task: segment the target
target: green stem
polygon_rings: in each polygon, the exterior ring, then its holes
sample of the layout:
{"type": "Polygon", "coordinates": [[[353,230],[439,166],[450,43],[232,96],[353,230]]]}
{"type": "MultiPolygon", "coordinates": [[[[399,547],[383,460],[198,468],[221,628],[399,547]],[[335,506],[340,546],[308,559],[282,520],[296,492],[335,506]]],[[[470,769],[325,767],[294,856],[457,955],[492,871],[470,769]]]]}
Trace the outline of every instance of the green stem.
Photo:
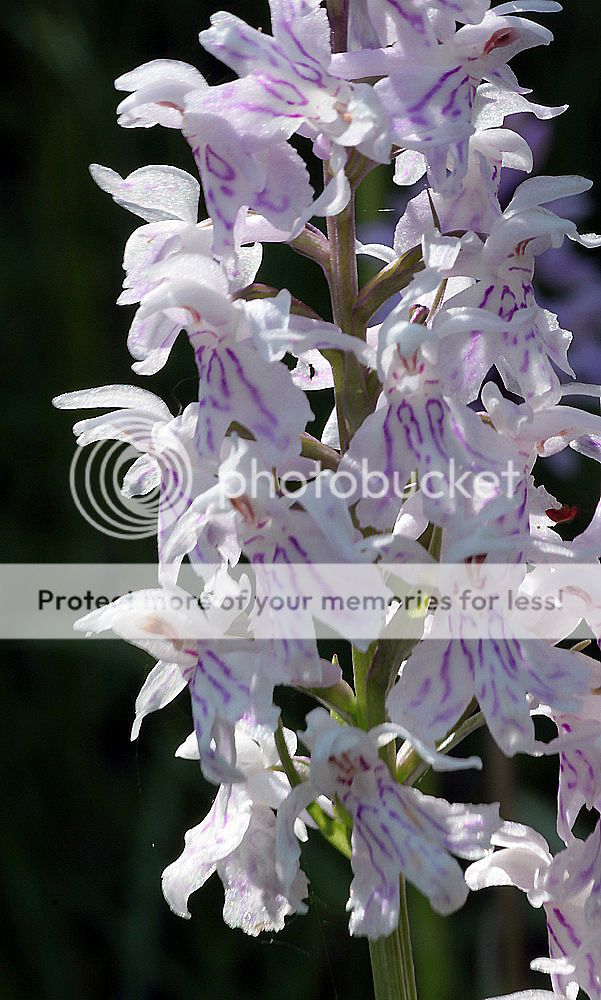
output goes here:
{"type": "Polygon", "coordinates": [[[318,701],[339,720],[354,726],[356,719],[356,702],[355,695],[352,689],[342,678],[337,684],[331,687],[323,688],[298,687],[297,690],[314,698],[318,701]]]}
{"type": "MultiPolygon", "coordinates": [[[[405,879],[401,875],[399,890],[400,898],[398,926],[391,935],[370,942],[370,954],[375,1000],[417,1000],[417,996],[406,893],[405,879]]],[[[386,720],[385,700],[390,683],[391,671],[390,666],[396,657],[390,655],[392,649],[387,649],[386,668],[378,670],[378,663],[383,654],[378,645],[373,645],[364,653],[353,648],[353,664],[357,697],[357,724],[369,728],[386,720]]],[[[395,772],[395,742],[393,741],[381,749],[380,755],[386,762],[393,776],[395,772]]],[[[393,649],[396,644],[387,643],[393,649]]]]}
{"type": "Polygon", "coordinates": [[[387,639],[385,635],[370,648],[370,658],[365,679],[365,728],[369,729],[381,723],[386,721],[386,698],[396,679],[401,663],[410,655],[418,640],[413,639],[407,640],[387,639]]]}
{"type": "MultiPolygon", "coordinates": [[[[322,467],[334,471],[338,469],[341,457],[338,452],[316,439],[307,432],[302,432],[300,437],[301,453],[302,456],[320,463],[322,467]]],[[[246,440],[255,440],[254,436],[247,428],[233,420],[228,430],[228,434],[235,433],[240,437],[246,440]]]]}
{"type": "MultiPolygon", "coordinates": [[[[402,754],[402,758],[398,763],[396,776],[399,783],[412,786],[429,771],[430,765],[420,759],[416,751],[408,746],[407,755],[402,754]]],[[[464,739],[484,726],[485,722],[483,713],[479,711],[459,722],[456,729],[441,742],[437,746],[437,750],[442,753],[446,753],[458,746],[464,739]]]]}
{"type": "MultiPolygon", "coordinates": [[[[356,257],[355,206],[353,193],[346,208],[336,216],[327,218],[327,228],[331,254],[331,267],[327,275],[332,306],[333,321],[344,333],[365,338],[365,328],[354,321],[353,308],[358,296],[358,274],[356,257]]],[[[341,450],[345,451],[352,436],[371,410],[372,406],[365,379],[365,373],[355,355],[348,351],[342,352],[329,351],[325,353],[332,366],[335,391],[341,450]]],[[[326,167],[325,178],[327,184],[329,174],[326,167]]]]}
{"type": "MultiPolygon", "coordinates": [[[[307,807],[307,811],[317,825],[325,839],[343,855],[349,860],[351,856],[350,831],[344,822],[339,819],[328,816],[315,801],[307,807]]],[[[275,735],[275,742],[280,758],[282,768],[293,788],[300,784],[302,780],[290,756],[286,745],[282,723],[280,719],[275,735]]]]}
{"type": "Polygon", "coordinates": [[[356,720],[359,727],[369,729],[368,718],[368,686],[367,682],[374,651],[373,646],[370,646],[365,652],[355,647],[352,648],[352,656],[354,687],[356,698],[356,720]]]}
{"type": "Polygon", "coordinates": [[[305,227],[301,234],[289,243],[290,247],[298,253],[303,256],[318,263],[327,276],[330,266],[330,250],[327,239],[321,231],[316,227],[309,223],[305,227]]]}
{"type": "MultiPolygon", "coordinates": [[[[274,298],[278,294],[278,290],[272,286],[262,283],[255,282],[236,292],[231,296],[235,300],[240,300],[251,301],[259,299],[274,298]]],[[[322,317],[309,306],[297,298],[292,297],[290,313],[323,322],[322,317]]]]}
{"type": "Polygon", "coordinates": [[[423,270],[422,247],[418,246],[409,250],[396,260],[382,269],[369,281],[362,288],[353,310],[353,321],[357,324],[367,325],[368,321],[380,307],[390,298],[409,285],[417,272],[423,270]]]}
{"type": "MultiPolygon", "coordinates": [[[[354,176],[352,155],[347,164],[347,176],[353,192],[348,205],[337,217],[327,217],[327,231],[331,257],[330,269],[326,274],[329,284],[334,322],[346,333],[365,340],[368,320],[373,313],[369,307],[355,311],[359,295],[359,285],[356,252],[355,191],[363,176],[354,176]]],[[[376,1000],[417,1000],[404,879],[400,880],[400,916],[398,928],[389,937],[370,942],[370,954],[376,1000]]],[[[352,436],[373,408],[365,371],[353,354],[332,352],[330,359],[333,372],[340,440],[340,451],[344,453],[352,436]]],[[[385,720],[385,684],[380,685],[373,705],[370,690],[370,682],[375,652],[373,645],[365,653],[353,648],[353,664],[356,700],[357,725],[367,728],[385,720]]],[[[330,23],[333,52],[345,51],[347,47],[350,0],[327,0],[326,5],[330,23]]],[[[385,748],[387,757],[394,758],[394,743],[385,748]]],[[[324,178],[327,184],[329,172],[326,166],[324,178]]],[[[398,273],[393,276],[398,283],[398,273]]]]}
{"type": "Polygon", "coordinates": [[[316,439],[311,435],[306,432],[301,432],[301,455],[305,457],[319,462],[323,468],[336,471],[340,463],[340,456],[338,452],[316,439]]]}
{"type": "MultiPolygon", "coordinates": [[[[359,293],[359,286],[356,254],[355,189],[365,172],[366,162],[361,164],[356,177],[357,158],[350,153],[347,164],[347,177],[351,186],[351,197],[345,209],[337,215],[326,219],[330,256],[330,267],[326,274],[329,286],[334,323],[345,333],[365,339],[365,326],[360,322],[354,322],[353,309],[359,293]]],[[[366,373],[355,356],[349,352],[328,352],[326,356],[332,365],[341,449],[344,453],[352,436],[373,408],[366,382],[366,373]]],[[[349,0],[327,0],[326,6],[331,30],[332,52],[346,51],[347,46],[349,9],[349,0]]],[[[332,178],[326,163],[324,169],[324,184],[332,178]]]]}
{"type": "Polygon", "coordinates": [[[351,333],[353,313],[353,307],[358,295],[358,274],[355,247],[356,240],[354,195],[352,196],[347,206],[336,216],[327,217],[327,226],[331,252],[331,273],[330,288],[334,321],[346,332],[351,333]]]}
{"type": "Polygon", "coordinates": [[[399,925],[390,936],[370,942],[370,954],[374,986],[375,1000],[417,1000],[417,993],[413,963],[406,895],[405,881],[401,877],[400,890],[400,914],[399,925]]]}

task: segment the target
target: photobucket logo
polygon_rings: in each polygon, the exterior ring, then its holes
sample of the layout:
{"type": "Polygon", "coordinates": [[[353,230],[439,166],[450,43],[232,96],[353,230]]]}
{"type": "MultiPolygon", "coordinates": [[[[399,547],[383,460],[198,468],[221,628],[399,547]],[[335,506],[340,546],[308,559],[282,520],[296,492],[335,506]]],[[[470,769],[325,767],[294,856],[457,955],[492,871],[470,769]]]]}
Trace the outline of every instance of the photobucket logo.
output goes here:
{"type": "Polygon", "coordinates": [[[129,414],[121,427],[118,422],[111,429],[112,436],[120,435],[117,441],[98,440],[90,447],[78,447],[71,462],[69,477],[70,492],[77,508],[86,521],[103,534],[116,538],[138,540],[156,535],[159,518],[162,531],[168,530],[184,512],[193,496],[193,469],[188,451],[174,435],[166,437],[152,420],[139,417],[133,421],[129,414]]]}
{"type": "Polygon", "coordinates": [[[497,497],[512,498],[516,495],[516,489],[524,474],[510,459],[504,469],[471,471],[459,468],[452,456],[445,467],[428,470],[419,477],[413,475],[409,481],[402,479],[398,470],[390,474],[370,468],[368,460],[364,459],[352,469],[337,470],[328,474],[327,483],[320,477],[308,477],[304,472],[291,470],[277,480],[253,458],[249,476],[238,470],[232,470],[227,479],[226,494],[233,499],[246,497],[254,499],[267,495],[272,499],[277,493],[300,501],[310,484],[319,498],[327,492],[350,503],[363,499],[378,500],[395,497],[401,503],[419,490],[424,497],[433,501],[463,498],[485,503],[497,497]]]}

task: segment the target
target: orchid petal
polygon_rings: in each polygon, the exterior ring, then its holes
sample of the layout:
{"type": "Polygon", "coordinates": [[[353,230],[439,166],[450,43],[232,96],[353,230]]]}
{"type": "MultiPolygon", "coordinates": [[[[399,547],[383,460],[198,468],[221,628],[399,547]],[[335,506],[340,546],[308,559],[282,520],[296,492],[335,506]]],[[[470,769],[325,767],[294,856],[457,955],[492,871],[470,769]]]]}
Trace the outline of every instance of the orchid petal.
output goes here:
{"type": "Polygon", "coordinates": [[[181,671],[179,664],[159,661],[150,672],[136,700],[135,717],[131,733],[131,741],[135,740],[139,734],[143,719],[150,713],[161,709],[170,703],[186,686],[186,680],[181,671]]]}
{"type": "Polygon", "coordinates": [[[163,892],[170,908],[178,915],[189,919],[188,900],[190,895],[204,884],[216,869],[216,863],[231,854],[240,844],[249,826],[251,817],[251,802],[241,789],[223,787],[219,791],[210,811],[201,823],[186,833],[184,850],[178,859],[166,868],[162,877],[163,892]]]}
{"type": "Polygon", "coordinates": [[[116,203],[149,222],[169,220],[178,220],[195,224],[197,220],[199,194],[199,186],[197,181],[185,171],[169,166],[145,166],[122,178],[110,168],[92,164],[89,171],[99,187],[111,194],[116,203]]]}

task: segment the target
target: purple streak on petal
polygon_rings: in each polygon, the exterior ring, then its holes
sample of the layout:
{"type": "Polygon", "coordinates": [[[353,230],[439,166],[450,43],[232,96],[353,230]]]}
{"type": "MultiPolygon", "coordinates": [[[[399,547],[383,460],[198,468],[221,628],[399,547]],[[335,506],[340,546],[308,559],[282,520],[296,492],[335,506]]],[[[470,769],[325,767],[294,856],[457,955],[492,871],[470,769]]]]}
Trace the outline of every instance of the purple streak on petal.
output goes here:
{"type": "Polygon", "coordinates": [[[289,196],[282,194],[279,204],[273,201],[267,196],[266,190],[264,190],[257,194],[254,203],[254,207],[257,209],[263,208],[273,212],[280,213],[284,212],[289,208],[291,200],[289,196]]]}
{"type": "Polygon", "coordinates": [[[485,290],[484,294],[479,304],[479,307],[484,309],[487,307],[488,301],[491,295],[495,289],[495,284],[488,286],[485,290]]]}
{"type": "Polygon", "coordinates": [[[267,419],[267,424],[263,424],[262,433],[266,435],[273,443],[278,439],[274,432],[273,428],[278,426],[279,422],[276,413],[268,408],[255,384],[250,382],[236,354],[231,348],[227,348],[225,352],[234,366],[237,375],[241,383],[245,388],[256,407],[263,417],[267,419]]]}
{"type": "MultiPolygon", "coordinates": [[[[576,933],[573,927],[568,921],[562,911],[558,907],[553,906],[551,911],[553,915],[562,928],[566,931],[570,942],[577,948],[579,948],[582,942],[576,933]]],[[[566,954],[555,935],[552,935],[562,954],[566,954]]],[[[550,926],[548,931],[552,933],[550,926]]]]}
{"type": "Polygon", "coordinates": [[[414,409],[407,400],[403,400],[396,410],[396,417],[404,432],[407,446],[419,461],[422,457],[421,445],[422,447],[424,442],[422,431],[414,409]]]}
{"type": "Polygon", "coordinates": [[[236,172],[230,164],[221,156],[213,150],[208,143],[205,148],[205,165],[208,172],[224,181],[234,181],[237,176],[236,172]]]}
{"type": "Polygon", "coordinates": [[[293,63],[291,66],[292,71],[301,79],[305,82],[308,82],[318,86],[325,87],[325,84],[322,73],[315,67],[306,65],[299,63],[293,63]]]}
{"type": "MultiPolygon", "coordinates": [[[[462,71],[462,66],[459,65],[443,74],[418,102],[408,108],[408,113],[412,115],[424,109],[436,94],[444,85],[449,79],[457,73],[462,71]]],[[[461,83],[467,82],[468,78],[467,76],[461,83]]]]}
{"type": "Polygon", "coordinates": [[[395,10],[400,18],[406,22],[418,33],[424,35],[425,33],[425,25],[424,21],[425,15],[417,13],[412,14],[401,4],[400,0],[386,0],[389,6],[395,10]]]}
{"type": "Polygon", "coordinates": [[[262,76],[257,78],[257,82],[261,85],[266,92],[282,103],[294,107],[306,107],[309,101],[298,87],[289,81],[268,76],[262,76]]]}
{"type": "Polygon", "coordinates": [[[448,453],[444,445],[446,411],[440,399],[438,398],[431,398],[426,401],[425,408],[432,441],[439,455],[444,459],[448,458],[448,453]]]}

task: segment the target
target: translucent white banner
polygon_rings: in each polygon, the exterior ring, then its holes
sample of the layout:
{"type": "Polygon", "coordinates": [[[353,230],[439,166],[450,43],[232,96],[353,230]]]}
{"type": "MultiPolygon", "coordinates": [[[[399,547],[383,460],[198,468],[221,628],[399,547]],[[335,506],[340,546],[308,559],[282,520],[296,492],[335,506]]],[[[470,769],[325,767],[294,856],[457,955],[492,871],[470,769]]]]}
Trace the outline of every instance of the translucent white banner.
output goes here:
{"type": "Polygon", "coordinates": [[[417,639],[424,635],[439,639],[543,638],[554,643],[566,638],[580,639],[601,636],[601,565],[560,563],[537,566],[486,564],[270,564],[237,566],[226,571],[215,565],[183,566],[176,586],[160,586],[155,564],[81,564],[1,564],[0,639],[61,639],[82,637],[85,633],[108,637],[121,634],[134,641],[173,636],[189,640],[236,639],[305,639],[342,637],[365,645],[380,638],[417,639]]]}

